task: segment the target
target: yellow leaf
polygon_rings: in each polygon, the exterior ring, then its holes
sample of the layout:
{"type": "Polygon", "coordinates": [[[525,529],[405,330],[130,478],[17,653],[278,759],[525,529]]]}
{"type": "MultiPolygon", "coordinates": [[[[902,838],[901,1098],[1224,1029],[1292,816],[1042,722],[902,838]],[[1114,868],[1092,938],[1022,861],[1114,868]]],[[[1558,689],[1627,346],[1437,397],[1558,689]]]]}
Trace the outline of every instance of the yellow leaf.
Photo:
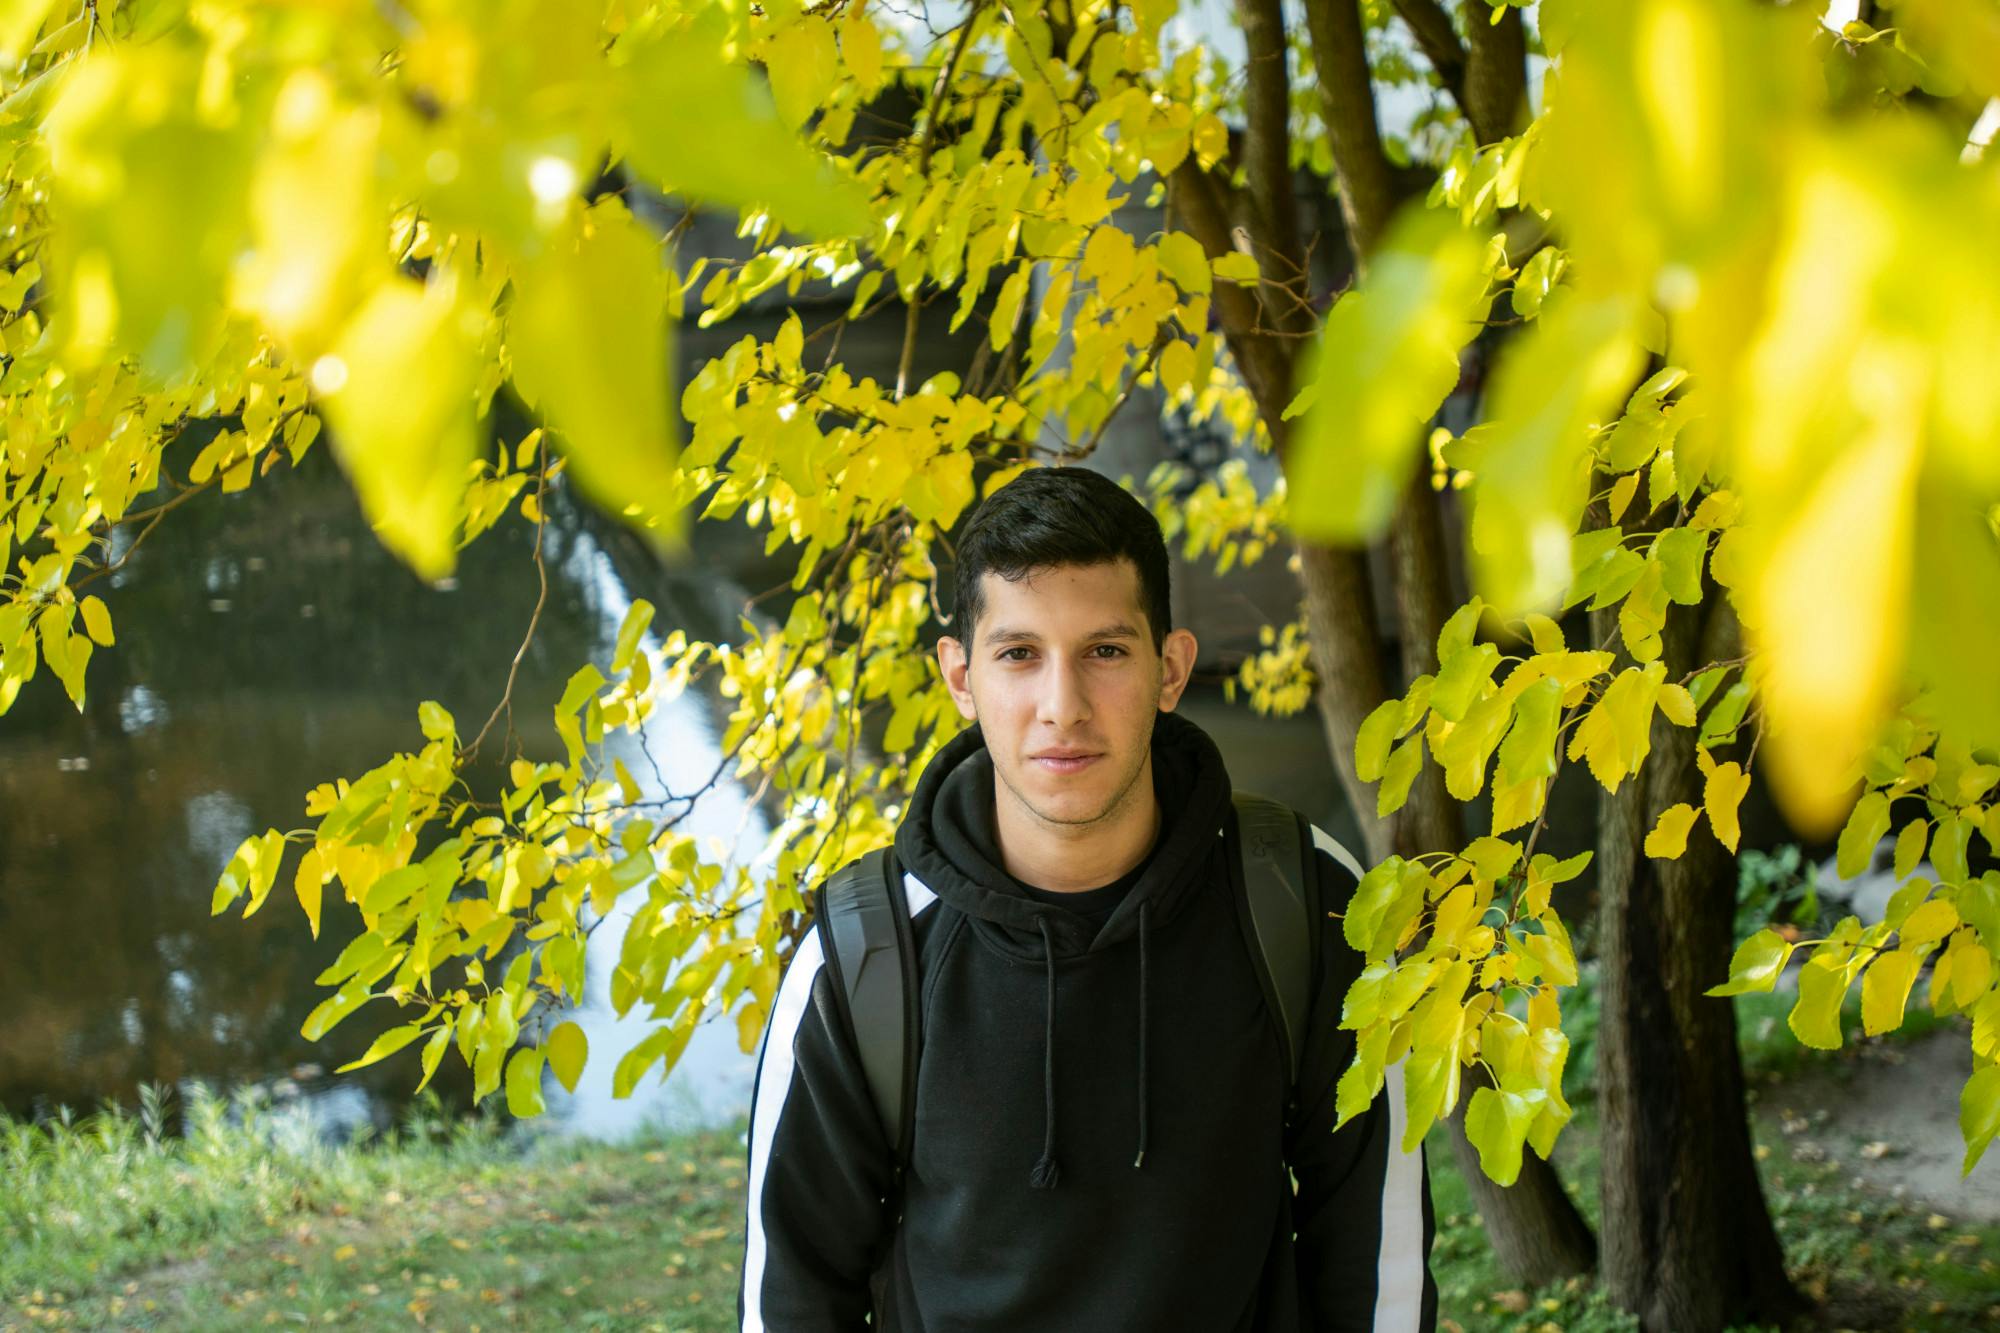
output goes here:
{"type": "Polygon", "coordinates": [[[353,481],[363,506],[382,540],[423,578],[435,580],[451,570],[455,551],[453,536],[470,460],[476,455],[473,393],[479,370],[478,341],[484,316],[461,300],[452,275],[435,271],[428,284],[400,278],[380,286],[344,329],[333,350],[313,365],[313,384],[324,396],[333,447],[353,481]]]}
{"type": "Polygon", "coordinates": [[[1537,654],[1559,654],[1567,651],[1566,639],[1559,625],[1548,615],[1538,612],[1531,612],[1524,618],[1529,629],[1532,643],[1537,654]]]}
{"type": "Polygon", "coordinates": [[[506,1101],[509,1112],[517,1118],[530,1118],[542,1114],[546,1109],[541,1090],[541,1075],[544,1061],[543,1052],[532,1048],[523,1048],[514,1052],[506,1067],[505,1080],[506,1101]]]}
{"type": "Polygon", "coordinates": [[[1666,683],[1661,686],[1658,703],[1661,712],[1673,723],[1680,726],[1691,726],[1695,723],[1697,710],[1692,695],[1682,686],[1676,683],[1666,683]]]}
{"type": "Polygon", "coordinates": [[[1862,988],[1862,1012],[1864,1031],[1871,1036],[1896,1029],[1902,1025],[1907,998],[1921,961],[1920,955],[1907,948],[1879,954],[1864,974],[1862,988]]]}
{"type": "Polygon", "coordinates": [[[746,1054],[754,1052],[762,1034],[766,1013],[763,1005],[753,999],[742,1006],[737,1015],[739,1049],[746,1054]]]}
{"type": "Polygon", "coordinates": [[[91,639],[101,646],[112,646],[115,642],[112,624],[108,611],[101,599],[94,595],[86,595],[81,601],[80,606],[86,630],[91,639]]]}
{"type": "Polygon", "coordinates": [[[322,891],[326,876],[320,851],[316,846],[307,849],[301,857],[294,879],[294,889],[299,902],[308,919],[312,935],[316,939],[319,931],[321,911],[322,891]]]}
{"type": "Polygon", "coordinates": [[[588,1036],[579,1025],[572,1021],[565,1021],[551,1032],[547,1042],[547,1059],[549,1067],[566,1091],[573,1095],[588,1055],[588,1036]]]}
{"type": "Polygon", "coordinates": [[[0,7],[0,60],[11,66],[27,53],[39,28],[54,5],[54,0],[7,0],[0,7]]]}
{"type": "Polygon", "coordinates": [[[824,17],[805,15],[775,33],[765,48],[763,55],[779,117],[792,127],[800,127],[832,91],[838,76],[833,28],[824,17]]]}
{"type": "Polygon", "coordinates": [[[1260,270],[1254,256],[1238,251],[1230,251],[1213,259],[1211,266],[1214,277],[1237,284],[1256,284],[1260,279],[1260,270]]]}
{"type": "Polygon", "coordinates": [[[881,38],[874,26],[865,16],[865,12],[859,4],[851,4],[839,28],[840,51],[850,73],[864,93],[871,93],[881,86],[883,63],[881,38]]]}
{"type": "Polygon", "coordinates": [[[1913,910],[1901,925],[1899,933],[1902,943],[1906,948],[1942,939],[1960,924],[1960,916],[1953,903],[1943,898],[1934,897],[1927,900],[1913,910]]]}
{"type": "Polygon", "coordinates": [[[1638,472],[1631,472],[1622,476],[1613,484],[1609,499],[1609,516],[1611,522],[1618,522],[1631,501],[1636,491],[1639,478],[1638,472]]]}
{"type": "Polygon", "coordinates": [[[517,389],[561,434],[564,454],[583,489],[613,513],[671,538],[678,530],[673,481],[677,444],[669,414],[665,377],[670,373],[664,278],[657,241],[614,199],[598,204],[552,242],[544,257],[520,271],[507,333],[517,389]]]}
{"type": "Polygon", "coordinates": [[[1212,292],[1212,275],[1207,256],[1199,241],[1186,232],[1172,231],[1163,235],[1157,246],[1158,262],[1162,271],[1184,291],[1193,295],[1204,295],[1212,292]]]}
{"type": "Polygon", "coordinates": [[[1688,803],[1676,803],[1661,812],[1658,822],[1645,839],[1644,850],[1646,856],[1667,859],[1676,859],[1684,853],[1688,833],[1698,816],[1698,812],[1688,803]]]}
{"type": "Polygon", "coordinates": [[[332,79],[320,70],[302,66],[289,75],[279,90],[273,112],[274,136],[261,158],[249,201],[254,247],[232,274],[232,303],[257,315],[301,364],[311,365],[359,300],[390,273],[391,257],[380,236],[384,209],[376,188],[379,171],[379,114],[374,110],[345,106],[332,79]]]}
{"type": "Polygon", "coordinates": [[[1704,784],[1704,804],[1714,833],[1718,840],[1733,853],[1737,850],[1740,834],[1738,818],[1738,807],[1750,784],[1750,778],[1734,760],[1714,767],[1706,776],[1704,784]]]}
{"type": "Polygon", "coordinates": [[[989,325],[989,343],[994,351],[1003,350],[1013,335],[1028,288],[1030,266],[1023,264],[1015,269],[1003,283],[995,299],[989,325]]]}

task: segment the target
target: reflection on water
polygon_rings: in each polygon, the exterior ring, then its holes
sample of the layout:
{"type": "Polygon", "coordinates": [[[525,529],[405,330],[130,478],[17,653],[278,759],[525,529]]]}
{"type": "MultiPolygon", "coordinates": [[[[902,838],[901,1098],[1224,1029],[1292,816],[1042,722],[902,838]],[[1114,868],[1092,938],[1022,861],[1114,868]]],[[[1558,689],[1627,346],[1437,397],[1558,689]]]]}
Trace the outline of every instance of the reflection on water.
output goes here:
{"type": "MultiPolygon", "coordinates": [[[[426,587],[378,546],[326,451],[313,451],[297,474],[181,507],[101,590],[117,624],[118,646],[92,659],[85,710],[79,715],[44,672],[0,722],[0,1104],[17,1116],[112,1097],[131,1105],[139,1084],[197,1078],[225,1085],[286,1077],[340,1120],[355,1117],[354,1091],[366,1090],[370,1119],[386,1121],[419,1078],[415,1047],[369,1069],[328,1081],[321,1073],[359,1054],[387,1015],[365,1012],[316,1045],[297,1033],[319,990],[311,982],[360,926],[355,910],[330,898],[317,942],[289,895],[290,862],[265,910],[248,921],[207,914],[215,878],[242,838],[265,827],[309,828],[302,801],[310,787],[420,745],[416,705],[436,697],[472,735],[498,699],[537,593],[527,525],[512,519],[471,547],[453,581],[426,587]]],[[[515,686],[514,720],[529,754],[560,753],[547,714],[569,673],[589,657],[607,658],[630,597],[643,594],[659,604],[659,624],[706,637],[732,628],[744,595],[726,576],[732,553],[705,553],[700,578],[626,562],[645,588],[633,594],[576,509],[554,502],[546,541],[551,593],[515,686]]],[[[582,1015],[600,1058],[574,1100],[552,1089],[565,1122],[592,1133],[688,1101],[725,1114],[735,1103],[704,1088],[711,1066],[739,1077],[732,1025],[693,1045],[675,1089],[642,1088],[629,1103],[610,1103],[608,1072],[632,1032],[595,1008],[582,1015]]],[[[716,753],[710,700],[693,691],[665,706],[643,742],[672,784],[716,753]]],[[[744,819],[741,791],[723,787],[702,805],[700,830],[762,837],[762,824],[744,819]]],[[[490,791],[504,756],[495,731],[470,782],[490,791]]],[[[447,1099],[465,1100],[470,1078],[452,1059],[438,1075],[447,1099]]],[[[610,922],[593,940],[593,951],[617,945],[610,922]]]]}

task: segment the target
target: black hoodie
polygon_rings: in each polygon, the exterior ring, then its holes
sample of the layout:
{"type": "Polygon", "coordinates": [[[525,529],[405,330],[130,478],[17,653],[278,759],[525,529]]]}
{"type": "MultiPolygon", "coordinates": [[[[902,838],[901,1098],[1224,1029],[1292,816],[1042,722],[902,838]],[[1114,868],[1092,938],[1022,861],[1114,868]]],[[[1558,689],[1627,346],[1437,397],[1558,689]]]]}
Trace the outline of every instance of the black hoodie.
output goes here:
{"type": "MultiPolygon", "coordinates": [[[[744,1330],[847,1330],[865,1327],[878,1272],[886,1327],[898,1330],[1432,1330],[1436,1297],[1426,1260],[1434,1228],[1422,1151],[1403,1154],[1400,1070],[1370,1110],[1333,1133],[1336,1080],[1354,1053],[1354,1035],[1337,1027],[1341,998],[1362,963],[1328,918],[1294,1108],[1289,1116],[1283,1041],[1237,921],[1231,784],[1212,740],[1177,714],[1158,715],[1152,762],[1162,832],[1138,871],[1080,913],[1026,889],[1002,870],[995,840],[993,764],[976,726],[945,745],[924,772],[896,839],[917,941],[921,1025],[912,1160],[896,1198],[893,1146],[886,1141],[817,931],[803,939],[782,982],[761,1054],[750,1129],[749,1200],[741,1309],[744,1330]]],[[[1341,911],[1356,882],[1314,829],[1322,904],[1341,911]]]]}

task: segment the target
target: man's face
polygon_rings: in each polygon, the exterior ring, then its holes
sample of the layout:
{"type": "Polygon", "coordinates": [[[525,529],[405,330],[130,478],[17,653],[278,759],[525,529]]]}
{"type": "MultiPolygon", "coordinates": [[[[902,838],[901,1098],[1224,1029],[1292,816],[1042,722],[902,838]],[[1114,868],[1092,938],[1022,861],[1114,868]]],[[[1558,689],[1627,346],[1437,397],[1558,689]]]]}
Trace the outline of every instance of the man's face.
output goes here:
{"type": "Polygon", "coordinates": [[[1123,811],[1129,801],[1151,797],[1138,780],[1149,773],[1150,743],[1156,713],[1174,709],[1186,684],[1195,653],[1195,637],[1184,629],[1171,632],[1158,650],[1140,600],[1139,574],[1131,561],[1045,568],[1014,582],[988,572],[982,579],[984,602],[969,645],[951,637],[939,641],[940,664],[962,715],[980,724],[999,779],[1001,800],[1013,799],[1042,823],[1074,826],[1096,823],[1123,811]]]}

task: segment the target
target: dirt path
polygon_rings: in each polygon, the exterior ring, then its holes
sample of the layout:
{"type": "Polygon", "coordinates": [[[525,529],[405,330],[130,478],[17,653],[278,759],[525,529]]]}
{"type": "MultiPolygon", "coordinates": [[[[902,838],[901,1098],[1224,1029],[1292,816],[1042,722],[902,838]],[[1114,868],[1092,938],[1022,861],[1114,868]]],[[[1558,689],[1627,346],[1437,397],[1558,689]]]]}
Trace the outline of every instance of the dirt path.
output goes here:
{"type": "Polygon", "coordinates": [[[1883,1194],[1958,1219],[2000,1222],[2000,1150],[1989,1151],[1969,1178],[1959,1174],[1965,1150],[1958,1125],[1958,1092],[1971,1070],[1966,1033],[1955,1026],[1910,1041],[1863,1043],[1834,1063],[1808,1069],[1758,1089],[1758,1112],[1766,1127],[1765,1142],[1801,1161],[1823,1160],[1851,1167],[1856,1182],[1883,1194]]]}

